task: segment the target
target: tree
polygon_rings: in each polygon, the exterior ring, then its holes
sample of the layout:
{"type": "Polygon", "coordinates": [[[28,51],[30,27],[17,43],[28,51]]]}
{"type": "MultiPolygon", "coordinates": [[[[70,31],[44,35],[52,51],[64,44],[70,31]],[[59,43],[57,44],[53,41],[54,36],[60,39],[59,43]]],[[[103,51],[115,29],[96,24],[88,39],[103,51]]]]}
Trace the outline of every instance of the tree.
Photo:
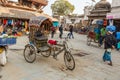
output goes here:
{"type": "Polygon", "coordinates": [[[55,3],[51,5],[51,8],[54,14],[61,15],[67,15],[73,12],[74,8],[74,5],[73,5],[66,0],[58,0],[56,1],[55,2],[55,3]]]}

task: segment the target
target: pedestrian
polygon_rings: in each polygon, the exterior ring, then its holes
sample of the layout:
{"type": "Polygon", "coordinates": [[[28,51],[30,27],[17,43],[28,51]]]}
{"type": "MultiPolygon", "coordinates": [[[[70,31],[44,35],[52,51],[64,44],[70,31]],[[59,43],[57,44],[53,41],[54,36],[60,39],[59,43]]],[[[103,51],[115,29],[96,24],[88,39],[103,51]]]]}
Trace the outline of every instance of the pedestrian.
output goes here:
{"type": "Polygon", "coordinates": [[[107,31],[105,38],[105,42],[104,45],[105,51],[103,56],[103,60],[104,62],[107,61],[109,62],[108,65],[112,66],[111,53],[111,51],[115,48],[116,42],[116,40],[114,36],[112,31],[110,30],[111,31],[107,31]]]}
{"type": "Polygon", "coordinates": [[[71,39],[71,35],[74,40],[73,31],[73,27],[74,26],[70,25],[70,29],[69,32],[70,30],[69,39],[71,39]]]}
{"type": "Polygon", "coordinates": [[[101,28],[100,33],[99,44],[100,48],[103,43],[104,37],[105,39],[106,31],[105,26],[101,28]]]}
{"type": "Polygon", "coordinates": [[[59,31],[60,31],[59,38],[63,39],[62,38],[63,30],[63,26],[61,25],[60,24],[59,31]]]}
{"type": "Polygon", "coordinates": [[[53,27],[55,26],[51,27],[51,38],[53,38],[55,33],[55,27],[53,27]]]}

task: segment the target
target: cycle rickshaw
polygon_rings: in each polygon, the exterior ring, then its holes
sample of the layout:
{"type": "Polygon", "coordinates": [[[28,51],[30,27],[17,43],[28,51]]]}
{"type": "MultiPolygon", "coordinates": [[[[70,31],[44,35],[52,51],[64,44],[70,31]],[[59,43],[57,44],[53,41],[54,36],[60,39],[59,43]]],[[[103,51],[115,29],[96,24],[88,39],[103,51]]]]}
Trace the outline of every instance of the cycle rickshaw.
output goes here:
{"type": "Polygon", "coordinates": [[[29,26],[29,43],[25,46],[24,53],[23,52],[24,57],[27,62],[32,63],[36,60],[36,54],[42,53],[41,54],[42,56],[47,57],[51,56],[51,54],[54,58],[58,57],[56,56],[63,51],[65,51],[64,54],[64,61],[67,68],[67,69],[72,70],[75,68],[75,62],[73,57],[69,51],[67,50],[66,41],[63,42],[63,45],[59,45],[59,46],[64,48],[61,49],[56,53],[55,49],[60,47],[55,46],[59,44],[57,44],[57,41],[52,40],[48,40],[48,36],[50,31],[51,26],[52,28],[52,23],[50,19],[42,16],[38,17],[30,19],[29,26]],[[38,40],[35,38],[35,35],[36,31],[40,28],[41,28],[41,32],[45,33],[43,34],[45,35],[38,40]],[[71,60],[73,64],[71,66],[70,64],[71,60]],[[53,56],[52,54],[53,51],[53,56]]]}
{"type": "Polygon", "coordinates": [[[99,44],[98,41],[99,43],[100,33],[100,29],[102,28],[103,24],[103,20],[101,20],[95,19],[92,23],[91,29],[89,31],[87,37],[87,45],[90,46],[92,42],[97,43],[98,43],[98,46],[99,44]]]}

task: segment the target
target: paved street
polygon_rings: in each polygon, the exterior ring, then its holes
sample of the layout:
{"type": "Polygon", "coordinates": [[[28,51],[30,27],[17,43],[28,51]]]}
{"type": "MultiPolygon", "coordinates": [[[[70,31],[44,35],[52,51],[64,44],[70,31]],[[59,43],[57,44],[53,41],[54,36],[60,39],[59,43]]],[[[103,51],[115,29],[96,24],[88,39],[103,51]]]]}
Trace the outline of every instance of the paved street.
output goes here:
{"type": "MultiPolygon", "coordinates": [[[[68,43],[76,62],[76,66],[75,70],[72,71],[66,70],[63,59],[63,54],[60,54],[57,61],[52,58],[53,57],[46,58],[42,56],[41,55],[37,56],[37,60],[33,63],[31,64],[26,62],[23,56],[23,51],[25,44],[29,43],[28,42],[28,38],[26,36],[20,37],[18,39],[17,44],[9,47],[8,56],[8,63],[2,69],[2,73],[1,71],[2,77],[2,79],[0,80],[120,80],[120,62],[119,64],[120,58],[120,52],[115,50],[112,55],[113,62],[113,66],[112,67],[108,65],[102,61],[102,56],[104,51],[103,46],[100,48],[99,49],[95,43],[91,43],[94,45],[88,46],[86,44],[86,35],[81,35],[76,33],[74,34],[75,38],[76,39],[69,39],[68,43]],[[78,54],[80,53],[84,53],[88,55],[82,56],[78,56],[74,54],[78,54]]],[[[61,41],[62,40],[58,39],[58,34],[56,34],[54,39],[61,41]]],[[[66,31],[64,34],[65,37],[66,33],[66,31]]]]}

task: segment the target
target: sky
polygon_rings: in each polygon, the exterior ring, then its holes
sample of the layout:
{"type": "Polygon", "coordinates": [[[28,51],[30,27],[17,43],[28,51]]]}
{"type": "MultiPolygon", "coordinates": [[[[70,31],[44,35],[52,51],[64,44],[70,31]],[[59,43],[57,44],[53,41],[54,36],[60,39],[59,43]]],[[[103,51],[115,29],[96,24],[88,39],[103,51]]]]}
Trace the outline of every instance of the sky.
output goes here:
{"type": "MultiPolygon", "coordinates": [[[[90,0],[68,0],[71,4],[75,6],[75,11],[74,9],[73,13],[78,14],[83,14],[84,12],[83,13],[84,6],[91,5],[92,5],[92,1],[90,0]]],[[[51,15],[52,15],[52,11],[50,5],[51,7],[51,3],[52,4],[57,0],[48,0],[48,5],[43,9],[44,13],[51,15]]],[[[112,0],[106,0],[111,3],[112,3],[112,0]]],[[[101,0],[96,0],[96,2],[100,1],[101,0]]]]}

